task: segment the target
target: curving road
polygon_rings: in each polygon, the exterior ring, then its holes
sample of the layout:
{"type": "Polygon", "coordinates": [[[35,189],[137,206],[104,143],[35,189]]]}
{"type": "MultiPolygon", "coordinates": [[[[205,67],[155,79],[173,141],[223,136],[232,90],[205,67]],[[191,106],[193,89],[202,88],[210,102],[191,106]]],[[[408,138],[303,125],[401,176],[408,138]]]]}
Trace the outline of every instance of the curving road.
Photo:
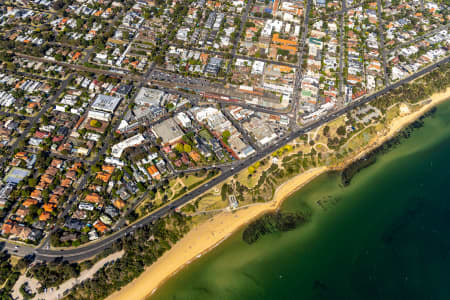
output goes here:
{"type": "Polygon", "coordinates": [[[229,168],[224,170],[221,174],[203,185],[166,206],[158,210],[129,226],[98,241],[77,248],[64,250],[44,249],[37,249],[27,246],[16,245],[9,242],[5,243],[5,249],[16,255],[23,256],[30,254],[35,254],[38,260],[49,261],[59,257],[69,261],[77,261],[91,258],[110,246],[116,241],[128,234],[132,234],[135,229],[150,223],[164,216],[170,212],[205,192],[213,186],[218,184],[265,157],[291,141],[308,132],[336,118],[361,105],[365,104],[386,93],[427,73],[441,65],[449,62],[450,57],[446,57],[440,61],[426,67],[420,71],[389,86],[379,91],[352,103],[344,108],[333,112],[323,117],[280,139],[276,143],[244,161],[238,162],[229,168]]]}

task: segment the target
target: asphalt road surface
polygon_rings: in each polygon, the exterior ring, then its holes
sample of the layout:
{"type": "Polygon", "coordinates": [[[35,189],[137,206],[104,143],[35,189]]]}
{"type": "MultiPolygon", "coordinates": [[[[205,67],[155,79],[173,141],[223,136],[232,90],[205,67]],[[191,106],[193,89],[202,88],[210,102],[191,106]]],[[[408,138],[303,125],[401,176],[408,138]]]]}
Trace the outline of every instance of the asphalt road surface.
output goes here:
{"type": "Polygon", "coordinates": [[[332,112],[316,121],[311,123],[296,131],[295,131],[284,137],[276,143],[244,161],[235,164],[227,169],[223,169],[222,173],[207,183],[147,216],[133,224],[119,231],[87,245],[72,249],[59,250],[39,248],[41,249],[35,249],[29,246],[17,245],[7,242],[3,245],[10,253],[20,256],[30,254],[35,254],[37,260],[50,261],[60,257],[68,261],[76,261],[88,259],[100,253],[105,249],[111,246],[114,242],[137,229],[162,217],[205,192],[213,186],[218,184],[265,157],[296,138],[338,117],[359,106],[367,103],[401,85],[409,82],[427,73],[441,65],[449,62],[450,57],[447,57],[442,60],[425,68],[418,72],[387,87],[347,106],[337,111],[332,112]]]}

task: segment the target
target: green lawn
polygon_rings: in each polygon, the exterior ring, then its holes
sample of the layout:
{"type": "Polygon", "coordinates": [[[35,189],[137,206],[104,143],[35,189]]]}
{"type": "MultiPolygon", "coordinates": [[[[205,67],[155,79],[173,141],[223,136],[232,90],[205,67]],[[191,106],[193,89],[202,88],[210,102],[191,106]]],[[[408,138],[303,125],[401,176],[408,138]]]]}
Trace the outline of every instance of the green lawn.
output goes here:
{"type": "Polygon", "coordinates": [[[185,185],[186,187],[190,187],[190,186],[203,180],[206,179],[206,176],[204,176],[198,177],[192,174],[186,176],[181,179],[185,185]]]}

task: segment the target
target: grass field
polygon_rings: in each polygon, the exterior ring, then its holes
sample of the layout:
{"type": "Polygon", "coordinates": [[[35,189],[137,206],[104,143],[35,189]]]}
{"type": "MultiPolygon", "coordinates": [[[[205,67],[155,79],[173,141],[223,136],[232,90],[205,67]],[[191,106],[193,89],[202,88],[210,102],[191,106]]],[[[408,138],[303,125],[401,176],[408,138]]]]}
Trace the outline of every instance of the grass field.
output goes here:
{"type": "Polygon", "coordinates": [[[184,185],[188,188],[195,184],[204,180],[207,178],[206,175],[198,177],[195,175],[191,174],[186,176],[181,179],[184,185]]]}
{"type": "Polygon", "coordinates": [[[214,188],[213,192],[207,194],[198,199],[197,206],[197,211],[204,211],[220,209],[226,208],[228,205],[228,201],[223,201],[221,197],[220,190],[216,193],[214,188]]]}

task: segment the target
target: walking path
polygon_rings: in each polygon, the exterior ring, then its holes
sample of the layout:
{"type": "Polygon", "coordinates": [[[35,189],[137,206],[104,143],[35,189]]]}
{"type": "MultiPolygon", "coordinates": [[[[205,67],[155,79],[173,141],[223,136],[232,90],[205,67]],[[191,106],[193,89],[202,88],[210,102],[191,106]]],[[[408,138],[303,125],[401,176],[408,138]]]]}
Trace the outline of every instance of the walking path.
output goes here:
{"type": "Polygon", "coordinates": [[[72,288],[76,285],[90,278],[100,269],[106,264],[115,260],[121,257],[124,253],[124,251],[119,251],[104,258],[100,260],[96,263],[90,268],[81,272],[77,278],[72,278],[68,280],[63,283],[57,288],[49,288],[46,292],[38,293],[38,288],[40,287],[40,283],[35,278],[31,278],[31,279],[26,276],[26,272],[20,276],[13,288],[12,297],[14,299],[24,299],[20,292],[20,288],[24,283],[28,283],[28,285],[31,291],[37,295],[32,299],[43,300],[48,300],[59,299],[63,298],[63,295],[66,290],[70,290],[72,288]]]}

